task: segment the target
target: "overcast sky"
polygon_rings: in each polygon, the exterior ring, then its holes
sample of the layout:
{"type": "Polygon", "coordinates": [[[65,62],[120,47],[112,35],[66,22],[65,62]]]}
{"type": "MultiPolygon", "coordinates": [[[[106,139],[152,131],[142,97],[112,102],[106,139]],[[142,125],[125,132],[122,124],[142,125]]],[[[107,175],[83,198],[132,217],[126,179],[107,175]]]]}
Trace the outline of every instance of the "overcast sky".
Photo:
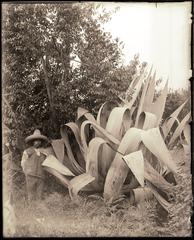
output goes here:
{"type": "Polygon", "coordinates": [[[140,60],[145,61],[156,70],[156,74],[157,78],[162,78],[165,82],[169,77],[169,87],[175,89],[188,87],[190,72],[190,32],[191,2],[175,3],[158,3],[156,8],[156,3],[107,3],[102,4],[107,10],[118,6],[121,8],[112,16],[112,20],[104,26],[105,30],[112,33],[113,37],[117,37],[125,43],[124,53],[125,55],[124,60],[126,64],[133,58],[134,54],[139,53],[140,55],[140,60]]]}

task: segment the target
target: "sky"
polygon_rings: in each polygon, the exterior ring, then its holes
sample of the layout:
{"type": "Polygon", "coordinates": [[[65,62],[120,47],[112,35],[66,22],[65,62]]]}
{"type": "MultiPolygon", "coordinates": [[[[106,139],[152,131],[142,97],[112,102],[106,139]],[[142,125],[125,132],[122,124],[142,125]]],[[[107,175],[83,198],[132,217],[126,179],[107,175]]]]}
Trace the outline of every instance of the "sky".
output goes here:
{"type": "Polygon", "coordinates": [[[107,10],[111,10],[118,6],[121,8],[118,11],[112,15],[112,19],[104,25],[104,30],[110,32],[114,38],[118,37],[125,45],[123,52],[124,54],[124,63],[128,64],[135,54],[139,53],[141,61],[146,61],[149,67],[153,66],[153,70],[156,70],[156,79],[162,78],[163,86],[168,78],[168,87],[174,89],[185,88],[189,87],[189,83],[188,79],[191,77],[190,63],[191,16],[191,2],[161,3],[157,3],[157,8],[155,3],[134,3],[130,2],[126,3],[107,3],[102,3],[107,10]]]}

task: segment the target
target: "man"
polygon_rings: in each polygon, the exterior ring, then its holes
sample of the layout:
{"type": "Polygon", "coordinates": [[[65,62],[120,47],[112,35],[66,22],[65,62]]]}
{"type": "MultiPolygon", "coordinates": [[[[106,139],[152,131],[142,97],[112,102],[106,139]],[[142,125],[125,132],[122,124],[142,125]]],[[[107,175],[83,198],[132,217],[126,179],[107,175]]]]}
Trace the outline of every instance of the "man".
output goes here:
{"type": "Polygon", "coordinates": [[[45,144],[46,144],[50,143],[47,137],[41,134],[40,130],[36,129],[32,135],[28,136],[25,140],[26,143],[30,145],[30,147],[26,149],[23,153],[21,164],[23,170],[25,174],[26,180],[27,191],[28,199],[31,203],[32,200],[37,200],[42,198],[43,189],[44,185],[44,181],[45,173],[42,164],[46,157],[46,153],[45,155],[44,150],[45,144]]]}

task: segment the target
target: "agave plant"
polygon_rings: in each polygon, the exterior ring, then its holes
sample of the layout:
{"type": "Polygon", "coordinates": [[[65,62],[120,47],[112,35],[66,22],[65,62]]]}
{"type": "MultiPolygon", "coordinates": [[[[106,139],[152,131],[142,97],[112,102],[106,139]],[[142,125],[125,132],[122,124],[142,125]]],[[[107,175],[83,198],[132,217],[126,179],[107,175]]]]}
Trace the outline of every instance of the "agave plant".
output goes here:
{"type": "Polygon", "coordinates": [[[58,179],[69,191],[70,196],[73,200],[77,199],[79,191],[98,192],[102,192],[105,203],[112,203],[120,198],[120,196],[128,192],[130,196],[135,202],[142,198],[156,197],[158,201],[166,210],[170,211],[171,204],[170,199],[170,194],[174,185],[167,181],[166,177],[170,172],[176,180],[176,175],[181,171],[180,167],[172,157],[169,148],[181,134],[184,134],[186,140],[189,145],[189,134],[188,123],[191,115],[190,111],[180,123],[176,118],[186,103],[184,103],[167,119],[162,123],[162,116],[164,111],[168,88],[168,80],[159,97],[154,102],[155,82],[155,74],[151,74],[152,70],[147,74],[146,70],[135,77],[131,83],[127,92],[133,92],[130,98],[121,99],[121,103],[113,102],[105,102],[100,108],[96,118],[87,110],[82,108],[78,108],[76,121],[65,124],[60,130],[61,139],[52,140],[52,148],[46,150],[48,156],[43,163],[44,168],[58,179]],[[168,135],[176,120],[178,125],[173,135],[166,141],[168,135]]]}

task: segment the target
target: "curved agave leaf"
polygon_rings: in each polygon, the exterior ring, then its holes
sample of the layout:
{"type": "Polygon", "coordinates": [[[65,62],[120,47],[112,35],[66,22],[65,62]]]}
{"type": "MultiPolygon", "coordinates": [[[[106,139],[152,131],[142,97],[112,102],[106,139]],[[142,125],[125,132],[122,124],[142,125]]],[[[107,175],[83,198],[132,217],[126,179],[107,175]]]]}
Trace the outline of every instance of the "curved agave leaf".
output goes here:
{"type": "Polygon", "coordinates": [[[107,142],[103,139],[98,137],[96,137],[90,141],[89,146],[88,152],[87,154],[86,172],[90,173],[93,176],[97,179],[98,179],[98,174],[99,176],[98,169],[98,161],[99,155],[98,157],[99,152],[98,152],[100,147],[104,144],[107,142]]]}
{"type": "Polygon", "coordinates": [[[74,144],[73,148],[74,158],[77,160],[78,164],[83,168],[81,169],[85,169],[85,165],[84,152],[83,147],[81,142],[80,131],[76,123],[71,122],[69,123],[68,123],[61,127],[60,132],[62,137],[64,133],[63,132],[65,131],[65,127],[70,128],[72,132],[75,138],[76,139],[72,139],[74,140],[74,144]]]}
{"type": "Polygon", "coordinates": [[[68,187],[70,182],[68,178],[63,175],[53,168],[51,168],[46,166],[42,167],[48,172],[54,176],[59,180],[61,184],[67,188],[68,187]]]}
{"type": "Polygon", "coordinates": [[[151,200],[154,196],[151,190],[147,187],[138,187],[138,188],[131,190],[130,198],[130,202],[134,203],[132,204],[136,203],[136,204],[141,202],[151,200]]]}
{"type": "Polygon", "coordinates": [[[164,135],[164,138],[166,138],[172,127],[175,121],[178,121],[179,124],[179,122],[177,118],[179,114],[187,102],[188,102],[189,98],[185,101],[185,102],[176,109],[165,121],[162,126],[162,130],[164,135]]]}
{"type": "Polygon", "coordinates": [[[171,155],[165,144],[165,143],[161,135],[159,128],[154,128],[146,131],[142,131],[141,134],[142,140],[147,149],[154,154],[161,163],[163,165],[168,167],[171,171],[175,173],[178,172],[179,169],[177,165],[173,160],[171,155]]]}
{"type": "Polygon", "coordinates": [[[168,135],[170,131],[170,130],[175,122],[177,123],[177,127],[180,123],[181,122],[177,119],[179,118],[173,117],[171,117],[171,116],[167,118],[166,121],[167,122],[164,122],[162,126],[162,130],[164,138],[166,138],[168,135]],[[172,126],[169,127],[169,124],[170,126],[172,122],[172,126]]]}
{"type": "MultiPolygon", "coordinates": [[[[113,136],[120,140],[125,132],[129,129],[130,125],[130,112],[128,108],[124,107],[115,107],[111,112],[107,122],[106,131],[112,133],[113,136]]],[[[100,163],[101,172],[102,176],[105,178],[111,163],[113,160],[116,153],[110,146],[106,145],[103,146],[101,164],[100,163]]]]}
{"type": "Polygon", "coordinates": [[[52,140],[51,143],[52,146],[56,156],[58,160],[62,163],[63,163],[64,157],[64,143],[62,139],[55,139],[57,140],[52,140]]]}
{"type": "Polygon", "coordinates": [[[189,120],[191,116],[191,112],[189,112],[184,118],[178,126],[175,131],[170,140],[169,145],[170,147],[180,135],[182,132],[186,124],[189,120]]]}
{"type": "Polygon", "coordinates": [[[157,118],[155,114],[147,112],[142,112],[139,117],[139,122],[138,120],[137,128],[139,128],[145,130],[156,127],[157,118]]]}
{"type": "Polygon", "coordinates": [[[158,173],[151,165],[148,161],[145,161],[145,179],[152,183],[154,186],[166,193],[169,193],[172,189],[173,185],[166,181],[163,177],[163,176],[158,173]]]}
{"type": "Polygon", "coordinates": [[[105,201],[109,201],[118,198],[119,195],[122,189],[123,184],[126,178],[129,171],[129,169],[127,165],[122,158],[123,156],[138,150],[138,147],[141,141],[141,132],[142,130],[134,128],[130,128],[126,133],[121,141],[114,159],[108,171],[105,182],[104,189],[104,197],[105,201]]]}
{"type": "Polygon", "coordinates": [[[191,141],[190,139],[191,137],[190,125],[188,124],[186,124],[183,130],[184,135],[188,145],[190,145],[191,141]]]}
{"type": "Polygon", "coordinates": [[[78,192],[84,187],[88,184],[95,180],[95,178],[88,173],[84,173],[80,175],[73,178],[69,183],[68,187],[70,196],[72,200],[76,200],[78,192]]]}
{"type": "Polygon", "coordinates": [[[69,159],[73,169],[73,173],[75,173],[75,175],[81,174],[86,171],[79,165],[77,161],[76,161],[74,156],[70,145],[68,136],[66,132],[67,131],[61,131],[61,135],[64,143],[65,144],[68,158],[69,159]]]}
{"type": "Polygon", "coordinates": [[[118,103],[111,101],[110,102],[106,102],[103,104],[102,105],[99,110],[97,116],[97,120],[96,120],[99,125],[103,128],[104,128],[105,130],[106,126],[108,119],[109,116],[111,111],[112,111],[113,108],[118,106],[118,103]]]}
{"type": "Polygon", "coordinates": [[[90,112],[88,110],[81,107],[78,107],[77,112],[77,121],[79,119],[87,113],[90,112]]]}
{"type": "Polygon", "coordinates": [[[123,157],[128,166],[131,170],[141,186],[144,187],[144,177],[157,187],[162,190],[162,191],[167,192],[172,189],[172,185],[165,180],[146,160],[145,163],[145,167],[144,164],[144,160],[143,155],[141,150],[132,153],[123,157]]]}
{"type": "Polygon", "coordinates": [[[96,122],[96,120],[92,114],[88,112],[88,113],[85,114],[84,116],[85,116],[87,120],[91,121],[96,122]]]}
{"type": "Polygon", "coordinates": [[[91,121],[87,121],[89,120],[85,121],[84,121],[81,126],[81,137],[82,145],[84,150],[84,154],[86,154],[88,147],[88,145],[86,139],[85,132],[85,128],[88,126],[86,125],[91,125],[95,130],[98,134],[100,136],[104,139],[110,144],[114,147],[119,145],[120,141],[113,136],[103,128],[96,123],[91,121]]]}
{"type": "Polygon", "coordinates": [[[144,187],[144,160],[143,156],[142,151],[138,151],[131,153],[125,156],[123,156],[123,158],[134,175],[138,181],[141,186],[144,187]]]}
{"type": "Polygon", "coordinates": [[[96,137],[90,141],[87,155],[86,168],[86,173],[88,173],[92,176],[95,177],[95,181],[94,181],[90,184],[91,188],[95,189],[96,191],[103,190],[103,184],[104,180],[102,179],[101,172],[99,174],[100,166],[100,160],[102,156],[102,146],[107,142],[103,139],[98,137],[96,137]]]}
{"type": "Polygon", "coordinates": [[[70,128],[73,133],[77,143],[78,143],[79,147],[82,153],[83,151],[83,147],[81,142],[80,131],[76,123],[72,122],[70,122],[61,127],[60,131],[62,135],[63,130],[64,132],[65,130],[64,126],[66,126],[70,128]]]}
{"type": "Polygon", "coordinates": [[[106,128],[106,131],[112,133],[112,135],[116,137],[117,139],[121,140],[121,139],[123,135],[130,127],[130,112],[128,108],[126,107],[115,107],[111,112],[109,116],[106,128]]]}
{"type": "Polygon", "coordinates": [[[86,118],[87,119],[91,121],[96,121],[92,114],[86,109],[79,107],[78,106],[77,115],[77,119],[78,121],[81,117],[85,116],[86,118]]]}
{"type": "Polygon", "coordinates": [[[83,108],[78,107],[78,108],[77,112],[78,110],[76,123],[78,127],[79,128],[80,128],[82,123],[86,120],[93,121],[91,122],[96,122],[96,121],[93,115],[87,110],[83,108]]]}
{"type": "Polygon", "coordinates": [[[54,169],[63,175],[68,176],[76,176],[65,166],[56,158],[52,155],[49,155],[44,161],[42,164],[42,166],[50,167],[50,168],[54,169]]]}

